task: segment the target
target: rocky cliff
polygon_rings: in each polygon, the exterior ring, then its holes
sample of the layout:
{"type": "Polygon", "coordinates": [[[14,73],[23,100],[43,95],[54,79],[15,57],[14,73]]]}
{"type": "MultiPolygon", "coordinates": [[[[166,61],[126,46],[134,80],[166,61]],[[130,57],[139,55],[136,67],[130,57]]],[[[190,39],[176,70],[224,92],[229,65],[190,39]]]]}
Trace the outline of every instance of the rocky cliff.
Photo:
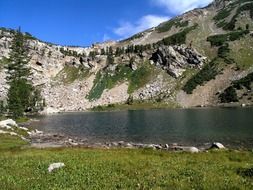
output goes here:
{"type": "MultiPolygon", "coordinates": [[[[127,102],[131,98],[137,101],[163,102],[168,105],[172,103],[179,106],[185,107],[217,105],[230,102],[229,95],[227,88],[231,87],[235,90],[238,104],[252,104],[251,79],[250,75],[253,70],[253,38],[252,34],[253,26],[253,0],[216,0],[205,8],[193,10],[163,23],[156,27],[140,33],[128,39],[118,42],[110,42],[99,44],[94,44],[91,48],[62,46],[44,42],[35,38],[29,34],[25,33],[30,59],[29,63],[32,69],[32,82],[39,88],[46,103],[46,110],[53,111],[75,111],[86,110],[97,106],[127,102]],[[237,89],[234,83],[244,83],[237,89]],[[244,85],[246,79],[248,85],[244,85]]],[[[0,28],[0,99],[5,101],[8,88],[5,81],[5,71],[4,66],[9,53],[14,30],[0,28]]]]}

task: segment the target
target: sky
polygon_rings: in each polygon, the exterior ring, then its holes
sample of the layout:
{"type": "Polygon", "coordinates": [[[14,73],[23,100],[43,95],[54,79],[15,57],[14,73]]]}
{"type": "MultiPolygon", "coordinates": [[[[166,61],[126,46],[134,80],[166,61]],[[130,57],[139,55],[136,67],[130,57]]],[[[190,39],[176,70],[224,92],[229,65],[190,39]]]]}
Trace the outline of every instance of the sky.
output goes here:
{"type": "Polygon", "coordinates": [[[88,46],[96,42],[101,42],[109,40],[121,40],[159,24],[187,11],[208,5],[213,0],[0,0],[0,27],[16,29],[20,26],[23,32],[29,32],[34,36],[44,41],[50,42],[63,45],[67,45],[88,46]]]}

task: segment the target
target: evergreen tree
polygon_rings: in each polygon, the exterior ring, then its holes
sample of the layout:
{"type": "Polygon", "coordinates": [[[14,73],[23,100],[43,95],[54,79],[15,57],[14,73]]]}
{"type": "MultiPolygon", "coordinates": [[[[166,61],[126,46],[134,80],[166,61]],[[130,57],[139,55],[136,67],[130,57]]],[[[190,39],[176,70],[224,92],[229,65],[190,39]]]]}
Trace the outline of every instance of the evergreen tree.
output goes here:
{"type": "Polygon", "coordinates": [[[33,105],[31,100],[39,97],[34,95],[35,90],[30,81],[28,80],[31,74],[30,69],[28,65],[29,59],[28,53],[26,45],[26,40],[24,36],[19,29],[19,30],[15,32],[13,40],[11,46],[11,51],[9,57],[8,63],[6,69],[7,69],[6,73],[7,75],[6,79],[9,86],[7,101],[8,106],[7,107],[10,115],[15,118],[22,117],[25,111],[31,110],[36,107],[34,103],[33,105]]]}
{"type": "Polygon", "coordinates": [[[107,58],[107,65],[115,64],[114,63],[114,59],[113,55],[108,55],[107,58]]]}
{"type": "Polygon", "coordinates": [[[105,48],[101,49],[101,55],[105,55],[106,53],[105,49],[103,49],[105,48]]]}
{"type": "Polygon", "coordinates": [[[109,55],[113,55],[113,48],[111,47],[109,47],[109,55]]]}

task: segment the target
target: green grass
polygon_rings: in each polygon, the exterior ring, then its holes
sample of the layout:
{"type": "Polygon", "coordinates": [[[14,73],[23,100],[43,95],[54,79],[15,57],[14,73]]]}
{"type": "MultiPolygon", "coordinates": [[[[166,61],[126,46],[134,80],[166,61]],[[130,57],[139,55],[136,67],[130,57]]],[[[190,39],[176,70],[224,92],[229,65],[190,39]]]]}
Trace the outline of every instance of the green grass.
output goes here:
{"type": "Polygon", "coordinates": [[[93,87],[92,88],[87,97],[90,101],[92,101],[100,98],[103,93],[104,90],[107,89],[111,89],[117,85],[130,77],[131,73],[132,72],[130,67],[125,65],[118,65],[115,72],[111,72],[107,70],[101,71],[96,74],[96,78],[95,78],[93,87]]]}
{"type": "Polygon", "coordinates": [[[209,81],[213,79],[221,72],[222,68],[221,66],[223,61],[221,59],[217,58],[212,61],[204,66],[200,71],[187,81],[183,88],[183,89],[187,94],[191,94],[196,87],[200,85],[202,85],[209,81]]]}
{"type": "Polygon", "coordinates": [[[238,20],[239,15],[241,15],[241,13],[245,11],[249,11],[251,19],[253,19],[253,5],[252,1],[248,0],[239,0],[231,3],[223,9],[219,11],[215,17],[213,18],[216,23],[217,26],[226,30],[234,30],[236,26],[236,23],[238,20]],[[231,14],[232,14],[233,10],[235,10],[235,14],[233,16],[229,21],[228,18],[231,14]]]}
{"type": "Polygon", "coordinates": [[[57,75],[54,80],[58,82],[60,82],[64,84],[70,84],[79,79],[80,80],[86,78],[89,74],[89,70],[81,67],[77,68],[73,66],[65,66],[61,72],[57,74],[57,75]]]}
{"type": "Polygon", "coordinates": [[[136,90],[144,86],[149,80],[150,79],[153,72],[152,66],[149,65],[151,64],[146,63],[142,63],[136,71],[132,71],[130,67],[122,64],[117,66],[116,70],[113,72],[106,70],[98,72],[94,81],[94,84],[90,92],[87,97],[90,101],[92,101],[100,98],[103,93],[104,89],[111,89],[115,87],[116,85],[128,80],[129,84],[128,93],[130,94],[134,92],[136,90]]]}
{"type": "Polygon", "coordinates": [[[226,103],[237,102],[239,101],[238,96],[237,90],[244,90],[244,87],[247,90],[251,91],[252,89],[253,77],[253,73],[250,73],[245,77],[239,80],[233,81],[229,87],[225,89],[223,93],[219,95],[219,100],[220,98],[221,103],[226,103]]]}
{"type": "Polygon", "coordinates": [[[246,70],[253,66],[253,51],[252,46],[253,42],[253,38],[248,35],[246,37],[241,39],[240,41],[236,41],[232,43],[230,43],[230,50],[231,48],[229,55],[231,58],[235,60],[236,64],[237,67],[242,70],[246,70]]]}
{"type": "Polygon", "coordinates": [[[253,165],[253,151],[232,151],[228,150],[222,151],[212,151],[195,154],[160,151],[156,151],[147,149],[109,149],[64,148],[52,149],[33,149],[28,147],[27,143],[16,137],[5,135],[0,135],[0,185],[1,189],[10,189],[14,190],[25,189],[54,189],[58,190],[95,189],[193,189],[253,189],[253,179],[252,175],[253,165]],[[56,162],[63,162],[66,166],[49,174],[47,169],[50,164],[56,162]]]}
{"type": "Polygon", "coordinates": [[[22,123],[30,121],[28,120],[30,119],[26,117],[23,117],[16,119],[17,124],[18,123],[22,123]]]}
{"type": "Polygon", "coordinates": [[[162,33],[165,32],[170,31],[173,26],[177,28],[180,27],[187,27],[189,25],[189,21],[183,21],[182,23],[182,19],[176,18],[177,19],[173,19],[166,22],[162,24],[157,27],[156,26],[156,30],[158,33],[162,33]]]}
{"type": "Polygon", "coordinates": [[[149,150],[136,150],[118,149],[112,150],[90,149],[51,149],[43,150],[28,149],[20,151],[9,151],[1,152],[0,157],[0,183],[1,189],[55,189],[59,190],[70,189],[136,189],[235,189],[253,189],[253,179],[250,173],[253,166],[253,152],[244,152],[228,151],[193,154],[185,153],[172,153],[149,150]],[[66,166],[49,174],[47,171],[48,165],[55,162],[63,162],[66,166]]]}
{"type": "Polygon", "coordinates": [[[224,25],[223,29],[228,30],[233,30],[235,29],[235,25],[237,21],[237,17],[243,12],[246,11],[250,11],[250,16],[252,20],[253,18],[253,3],[251,2],[246,4],[245,4],[241,6],[237,9],[236,13],[233,17],[230,22],[224,25]]]}
{"type": "Polygon", "coordinates": [[[243,31],[239,30],[240,31],[236,31],[225,34],[222,34],[210,36],[207,39],[207,41],[211,43],[212,46],[222,46],[225,42],[234,41],[238,40],[248,34],[250,32],[247,30],[243,31]]]}
{"type": "Polygon", "coordinates": [[[187,34],[196,29],[198,26],[196,23],[195,25],[190,27],[186,28],[183,30],[177,33],[165,38],[162,40],[157,42],[157,45],[178,45],[185,44],[186,42],[186,40],[187,34]]]}
{"type": "Polygon", "coordinates": [[[130,75],[129,80],[129,84],[128,93],[130,94],[142,87],[146,85],[144,84],[147,84],[151,78],[152,74],[154,74],[153,70],[155,69],[150,65],[148,63],[144,63],[144,64],[130,75]]]}
{"type": "MultiPolygon", "coordinates": [[[[8,135],[9,134],[0,134],[0,155],[4,152],[2,151],[11,150],[17,150],[21,148],[22,146],[27,145],[27,142],[23,141],[20,137],[8,135]]],[[[0,162],[1,164],[3,163],[1,162],[0,162]]]]}

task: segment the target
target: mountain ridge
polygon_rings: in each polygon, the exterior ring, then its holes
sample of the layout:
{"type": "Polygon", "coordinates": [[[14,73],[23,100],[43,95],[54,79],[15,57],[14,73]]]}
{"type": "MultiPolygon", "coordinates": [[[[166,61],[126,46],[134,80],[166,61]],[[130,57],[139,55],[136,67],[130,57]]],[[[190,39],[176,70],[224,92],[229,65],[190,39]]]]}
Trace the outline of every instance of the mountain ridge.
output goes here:
{"type": "MultiPolygon", "coordinates": [[[[252,105],[251,76],[253,65],[253,37],[252,33],[253,27],[251,6],[253,6],[253,0],[216,0],[206,7],[193,10],[176,17],[155,27],[137,34],[123,41],[98,43],[86,48],[63,46],[43,42],[27,34],[29,53],[31,57],[30,65],[33,71],[33,81],[35,85],[41,88],[42,94],[47,103],[46,109],[58,111],[77,111],[86,110],[98,106],[129,103],[129,98],[135,102],[151,102],[155,104],[161,102],[169,106],[173,104],[180,107],[213,106],[229,103],[231,90],[236,92],[237,98],[236,104],[252,105]],[[248,85],[242,84],[236,86],[232,85],[246,80],[248,85]]],[[[4,62],[10,50],[11,33],[0,28],[0,58],[4,62]]],[[[8,88],[5,82],[4,68],[0,72],[1,82],[0,99],[5,101],[8,88]]]]}

